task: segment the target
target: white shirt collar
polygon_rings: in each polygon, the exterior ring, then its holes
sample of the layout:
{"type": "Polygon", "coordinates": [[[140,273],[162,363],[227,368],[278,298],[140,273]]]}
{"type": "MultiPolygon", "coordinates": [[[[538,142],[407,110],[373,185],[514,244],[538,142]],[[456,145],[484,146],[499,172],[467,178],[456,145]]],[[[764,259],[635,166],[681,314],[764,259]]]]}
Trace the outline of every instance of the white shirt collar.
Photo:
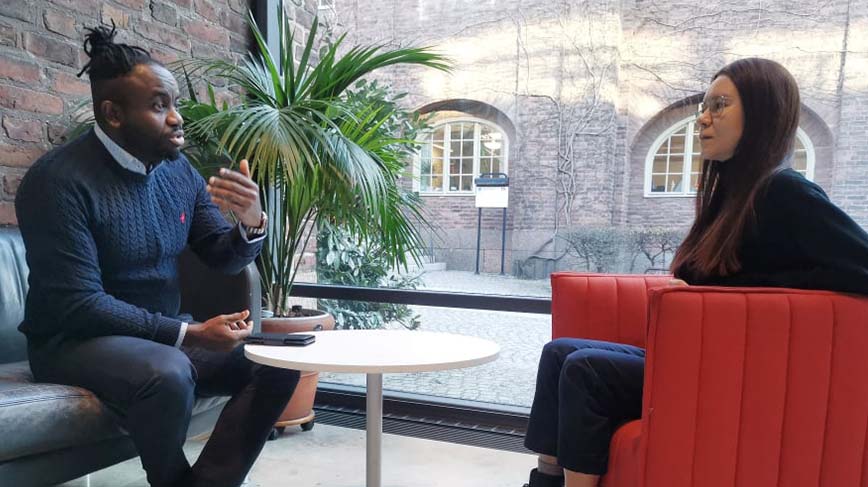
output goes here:
{"type": "Polygon", "coordinates": [[[94,130],[95,134],[108,151],[118,163],[123,168],[135,173],[143,175],[147,175],[147,168],[143,163],[124,149],[110,138],[100,127],[98,123],[94,123],[94,130]]]}

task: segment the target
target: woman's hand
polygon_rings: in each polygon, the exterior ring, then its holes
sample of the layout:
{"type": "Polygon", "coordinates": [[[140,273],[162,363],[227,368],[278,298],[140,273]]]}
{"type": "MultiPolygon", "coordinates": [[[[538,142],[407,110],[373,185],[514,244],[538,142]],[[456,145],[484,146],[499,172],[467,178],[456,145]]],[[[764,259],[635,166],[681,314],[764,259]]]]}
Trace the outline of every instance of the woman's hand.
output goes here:
{"type": "Polygon", "coordinates": [[[668,285],[673,286],[689,286],[689,284],[683,280],[681,279],[671,279],[668,284],[668,285]]]}

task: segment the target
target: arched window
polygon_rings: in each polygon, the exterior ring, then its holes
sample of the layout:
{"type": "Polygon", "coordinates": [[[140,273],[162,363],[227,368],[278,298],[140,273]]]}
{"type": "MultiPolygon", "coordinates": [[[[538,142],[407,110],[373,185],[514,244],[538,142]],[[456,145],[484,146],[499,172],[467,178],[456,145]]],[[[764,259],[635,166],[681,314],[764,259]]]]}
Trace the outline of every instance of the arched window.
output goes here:
{"type": "MultiPolygon", "coordinates": [[[[702,161],[700,154],[699,133],[695,115],[678,122],[661,134],[651,147],[646,159],[645,176],[645,197],[664,196],[693,196],[696,192],[702,161]]],[[[799,128],[797,132],[797,137],[793,163],[793,168],[811,180],[814,175],[814,151],[812,143],[806,133],[799,128]]]]}
{"type": "Polygon", "coordinates": [[[508,141],[503,131],[491,123],[476,119],[461,119],[442,122],[424,134],[421,140],[422,148],[419,161],[415,168],[416,176],[415,189],[422,193],[432,194],[461,193],[472,193],[474,189],[473,179],[484,173],[500,172],[507,173],[508,141]]]}
{"type": "Polygon", "coordinates": [[[815,153],[814,148],[810,139],[800,127],[797,131],[796,145],[792,165],[793,169],[802,174],[809,180],[814,180],[815,153]]]}

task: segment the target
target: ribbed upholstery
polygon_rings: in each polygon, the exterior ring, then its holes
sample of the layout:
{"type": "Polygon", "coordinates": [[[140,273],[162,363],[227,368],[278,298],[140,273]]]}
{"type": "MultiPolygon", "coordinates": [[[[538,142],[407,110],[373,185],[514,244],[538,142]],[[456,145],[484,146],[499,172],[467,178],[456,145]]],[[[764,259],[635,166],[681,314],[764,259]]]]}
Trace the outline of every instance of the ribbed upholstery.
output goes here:
{"type": "Polygon", "coordinates": [[[609,471],[602,481],[602,487],[615,487],[638,486],[640,477],[640,466],[642,451],[642,421],[634,420],[624,425],[618,429],[612,439],[610,448],[609,471]]]}
{"type": "Polygon", "coordinates": [[[652,291],[651,322],[646,373],[644,417],[645,486],[811,486],[830,487],[866,485],[865,462],[868,417],[868,299],[825,292],[759,289],[689,288],[652,291]]]}
{"type": "MultiPolygon", "coordinates": [[[[604,487],[769,487],[868,487],[868,298],[818,291],[747,288],[669,287],[650,290],[649,317],[643,420],[622,426],[613,438],[608,475],[604,479],[604,487]]],[[[576,308],[556,307],[555,302],[611,302],[612,278],[623,291],[626,281],[634,280],[633,286],[645,285],[645,276],[598,277],[583,275],[571,280],[564,274],[553,277],[553,324],[559,330],[584,330],[590,328],[576,322],[576,308]],[[586,292],[579,298],[556,294],[586,292]],[[599,286],[588,283],[603,278],[599,286]],[[563,286],[569,280],[580,284],[563,286]]],[[[605,322],[621,331],[627,326],[617,318],[625,313],[624,306],[640,306],[641,300],[617,300],[619,309],[607,318],[592,313],[595,327],[605,322]]],[[[620,336],[615,330],[607,334],[590,327],[595,336],[620,336]]],[[[588,336],[584,335],[554,332],[558,336],[588,336]]]]}
{"type": "Polygon", "coordinates": [[[644,347],[646,342],[648,289],[667,285],[672,276],[615,275],[611,274],[584,274],[568,272],[559,272],[551,274],[552,294],[552,338],[567,337],[577,337],[629,344],[644,347]]]}

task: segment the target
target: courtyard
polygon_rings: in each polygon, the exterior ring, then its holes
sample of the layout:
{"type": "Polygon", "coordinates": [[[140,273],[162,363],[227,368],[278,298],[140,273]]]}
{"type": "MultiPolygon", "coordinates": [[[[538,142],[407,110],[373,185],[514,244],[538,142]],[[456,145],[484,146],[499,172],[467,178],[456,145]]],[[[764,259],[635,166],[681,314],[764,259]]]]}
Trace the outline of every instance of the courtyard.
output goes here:
{"type": "MultiPolygon", "coordinates": [[[[551,315],[411,306],[421,319],[420,330],[468,335],[492,340],[501,346],[501,356],[493,362],[478,367],[432,373],[388,374],[384,376],[384,389],[496,404],[529,407],[532,400],[538,360],[542,347],[551,337],[551,315]]],[[[441,291],[524,296],[551,297],[550,280],[525,280],[497,274],[475,274],[471,271],[428,271],[422,275],[423,285],[420,289],[441,291]]],[[[324,382],[363,386],[366,376],[359,374],[329,374],[321,374],[320,380],[324,382]]],[[[403,328],[398,323],[389,328],[403,328]]]]}

